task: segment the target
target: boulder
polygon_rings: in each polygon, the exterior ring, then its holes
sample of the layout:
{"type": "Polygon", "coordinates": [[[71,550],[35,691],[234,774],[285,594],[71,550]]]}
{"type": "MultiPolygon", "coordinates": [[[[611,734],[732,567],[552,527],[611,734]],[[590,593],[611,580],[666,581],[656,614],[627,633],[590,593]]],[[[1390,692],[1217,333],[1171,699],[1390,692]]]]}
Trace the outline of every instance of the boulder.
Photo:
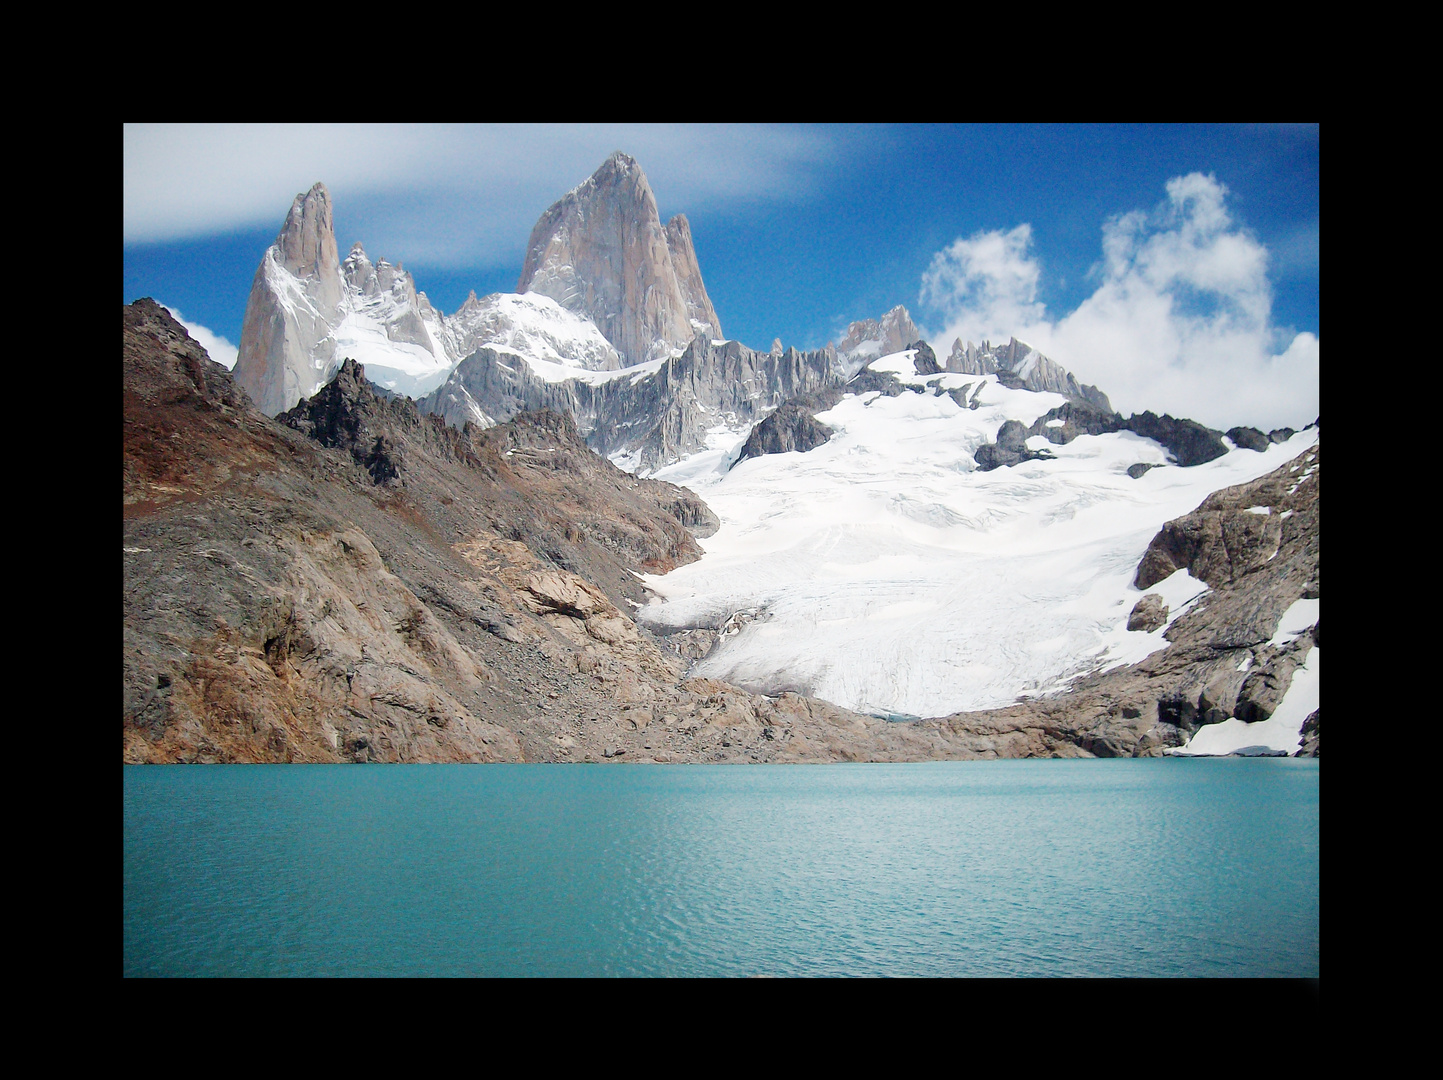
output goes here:
{"type": "Polygon", "coordinates": [[[1140,599],[1134,606],[1129,616],[1126,628],[1130,631],[1152,632],[1166,623],[1169,610],[1161,595],[1156,593],[1149,593],[1140,599]]]}
{"type": "Polygon", "coordinates": [[[914,362],[914,370],[917,376],[923,376],[940,373],[944,370],[937,360],[934,352],[925,340],[917,340],[906,346],[907,350],[915,350],[914,362]]]}

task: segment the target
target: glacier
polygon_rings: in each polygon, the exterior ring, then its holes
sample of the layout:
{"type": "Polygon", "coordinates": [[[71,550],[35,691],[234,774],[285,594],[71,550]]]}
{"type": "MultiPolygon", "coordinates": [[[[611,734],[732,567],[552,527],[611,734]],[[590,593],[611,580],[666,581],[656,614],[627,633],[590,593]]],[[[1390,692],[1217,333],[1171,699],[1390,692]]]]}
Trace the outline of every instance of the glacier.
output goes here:
{"type": "MultiPolygon", "coordinates": [[[[644,579],[656,597],[637,616],[658,635],[702,627],[727,631],[691,674],[719,678],[760,693],[803,692],[855,710],[893,718],[931,717],[1008,705],[1023,697],[1061,690],[1079,674],[1135,662],[1168,645],[1162,633],[1126,630],[1128,615],[1142,593],[1131,584],[1139,561],[1162,523],[1193,510],[1212,491],[1264,476],[1314,445],[1318,431],[1309,428],[1260,452],[1235,448],[1211,462],[1186,468],[1171,465],[1163,446],[1128,432],[1081,436],[1062,446],[1033,435],[1027,446],[1051,451],[1056,458],[982,472],[972,456],[1008,419],[1030,424],[1067,399],[1059,394],[1010,389],[994,375],[915,374],[909,351],[880,357],[868,366],[895,374],[911,388],[898,396],[852,394],[817,418],[833,430],[832,440],[810,451],[736,460],[744,440],[719,429],[709,447],[651,475],[696,491],[722,520],[720,530],[700,543],[707,555],[696,563],[644,579]],[[979,408],[962,408],[945,390],[964,388],[979,408]],[[1126,471],[1135,462],[1157,465],[1135,480],[1126,471]]],[[[1207,589],[1182,571],[1147,591],[1163,593],[1173,620],[1207,589]]]]}

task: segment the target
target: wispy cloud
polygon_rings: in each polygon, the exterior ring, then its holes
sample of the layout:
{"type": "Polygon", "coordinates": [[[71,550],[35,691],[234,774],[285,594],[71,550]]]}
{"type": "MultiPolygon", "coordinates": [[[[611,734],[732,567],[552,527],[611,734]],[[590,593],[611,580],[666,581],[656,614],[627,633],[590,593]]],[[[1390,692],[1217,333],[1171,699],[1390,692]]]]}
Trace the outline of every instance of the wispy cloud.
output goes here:
{"type": "Polygon", "coordinates": [[[1247,424],[1269,427],[1310,421],[1317,413],[1319,398],[1319,342],[1313,334],[1290,335],[1271,324],[1270,252],[1229,215],[1226,188],[1213,177],[1195,173],[1168,181],[1166,199],[1150,212],[1137,210],[1111,218],[1102,230],[1102,259],[1093,269],[1099,287],[1073,311],[1060,318],[1049,317],[1039,295],[1042,268],[1032,253],[1030,226],[979,233],[937,253],[923,278],[920,300],[941,316],[945,329],[935,340],[944,354],[957,336],[965,340],[1021,338],[1108,393],[1115,407],[1125,412],[1147,408],[1187,416],[1215,426],[1247,424]]]}
{"type": "Polygon", "coordinates": [[[281,223],[294,195],[324,180],[337,203],[338,226],[362,221],[368,236],[341,235],[342,246],[361,239],[375,252],[441,267],[515,261],[537,216],[559,195],[585,179],[615,149],[637,156],[668,208],[695,210],[735,200],[797,199],[815,188],[823,166],[834,160],[845,135],[828,130],[782,126],[638,125],[127,125],[124,130],[123,213],[125,243],[142,243],[202,236],[281,223]]]}
{"type": "Polygon", "coordinates": [[[228,369],[233,369],[238,359],[238,348],[227,339],[199,323],[189,322],[177,309],[161,304],[206,351],[210,358],[228,369]]]}

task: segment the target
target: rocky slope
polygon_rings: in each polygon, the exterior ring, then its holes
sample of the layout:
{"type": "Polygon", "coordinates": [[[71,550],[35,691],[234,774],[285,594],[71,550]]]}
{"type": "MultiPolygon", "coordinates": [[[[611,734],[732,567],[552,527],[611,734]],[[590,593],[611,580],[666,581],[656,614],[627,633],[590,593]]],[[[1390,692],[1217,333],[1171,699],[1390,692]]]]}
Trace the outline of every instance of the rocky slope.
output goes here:
{"type": "MultiPolygon", "coordinates": [[[[1080,678],[1064,694],[1022,702],[1007,708],[954,715],[932,723],[971,750],[1000,757],[1070,755],[1081,749],[1095,756],[1155,756],[1184,743],[1202,727],[1235,718],[1250,725],[1267,720],[1287,693],[1296,671],[1320,640],[1316,617],[1294,637],[1281,632],[1280,623],[1297,602],[1319,598],[1320,443],[1294,461],[1257,480],[1213,493],[1197,510],[1167,524],[1158,533],[1138,567],[1135,584],[1145,591],[1181,569],[1211,587],[1163,632],[1170,646],[1137,664],[1080,678]]],[[[1139,601],[1133,612],[1134,629],[1154,630],[1169,614],[1154,594],[1139,601]]],[[[1307,717],[1301,754],[1319,754],[1318,712],[1307,717]]]]}
{"type": "Polygon", "coordinates": [[[152,300],[123,308],[123,759],[127,762],[284,761],[748,761],[913,760],[973,753],[931,730],[887,723],[793,694],[764,698],[719,681],[685,678],[687,661],[637,626],[629,612],[644,595],[634,571],[665,568],[697,557],[693,536],[715,526],[708,510],[682,489],[625,475],[589,450],[564,415],[527,415],[494,428],[456,430],[418,414],[411,402],[377,396],[355,365],[346,365],[321,393],[275,422],[252,408],[243,390],[152,300]]]}

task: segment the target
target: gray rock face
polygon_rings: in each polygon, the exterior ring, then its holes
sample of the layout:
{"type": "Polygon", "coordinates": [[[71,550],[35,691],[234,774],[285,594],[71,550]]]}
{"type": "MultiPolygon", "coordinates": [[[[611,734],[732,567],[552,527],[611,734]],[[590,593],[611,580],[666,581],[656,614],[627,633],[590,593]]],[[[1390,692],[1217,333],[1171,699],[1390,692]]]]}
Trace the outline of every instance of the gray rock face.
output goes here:
{"type": "Polygon", "coordinates": [[[1152,632],[1165,624],[1169,610],[1160,594],[1150,593],[1141,598],[1134,606],[1129,616],[1126,628],[1130,631],[1152,632]]]}
{"type": "Polygon", "coordinates": [[[1295,756],[1300,757],[1318,757],[1320,740],[1319,719],[1320,710],[1316,710],[1305,719],[1301,730],[1302,744],[1295,756]]]}
{"type": "Polygon", "coordinates": [[[549,208],[532,230],[516,292],[537,292],[553,298],[568,310],[592,320],[630,366],[669,354],[674,348],[683,348],[700,332],[719,338],[722,330],[704,287],[692,245],[689,224],[680,216],[663,228],[650,185],[636,160],[619,152],[607,159],[596,173],[549,208]]]}
{"type": "Polygon", "coordinates": [[[705,327],[716,338],[723,338],[720,321],[706,291],[695,252],[689,221],[684,214],[677,214],[666,224],[666,236],[678,282],[687,304],[687,315],[694,332],[702,332],[705,327]]]}
{"type": "Polygon", "coordinates": [[[435,313],[424,293],[418,293],[411,275],[398,265],[394,266],[384,259],[372,265],[360,242],[356,242],[341,267],[342,276],[349,287],[357,296],[373,302],[390,341],[418,346],[435,355],[436,346],[427,330],[423,311],[432,315],[433,321],[439,321],[439,313],[435,313]]]}
{"type": "Polygon", "coordinates": [[[911,347],[908,343],[918,341],[922,337],[904,306],[898,305],[883,315],[880,320],[868,319],[852,322],[842,340],[837,346],[837,352],[849,365],[853,371],[882,356],[894,354],[911,347]]]}
{"type": "Polygon", "coordinates": [[[248,300],[234,376],[260,411],[273,416],[313,393],[332,368],[334,344],[330,329],[337,322],[344,291],[335,239],[332,207],[328,190],[319,182],[306,193],[297,195],[274,245],[267,252],[257,270],[248,300]]]}
{"type": "Polygon", "coordinates": [[[1082,384],[1061,366],[1028,345],[1012,337],[1006,345],[994,347],[985,339],[979,347],[958,338],[954,342],[944,370],[965,374],[1015,376],[1018,383],[1003,383],[1040,392],[1054,392],[1092,405],[1108,415],[1113,411],[1107,396],[1094,386],[1082,384]]]}
{"type": "Polygon", "coordinates": [[[806,452],[828,441],[832,431],[815,418],[811,411],[798,404],[788,403],[781,406],[754,427],[743,448],[736,464],[751,457],[796,451],[806,452]]]}
{"type": "Polygon", "coordinates": [[[235,375],[260,410],[270,416],[288,410],[326,384],[352,348],[341,329],[349,316],[360,316],[382,331],[396,347],[396,367],[386,367],[384,356],[373,356],[372,376],[400,393],[416,393],[435,384],[455,358],[452,338],[442,314],[434,309],[403,267],[381,260],[373,264],[358,242],[342,264],[338,259],[331,200],[325,185],[317,184],[308,192],[297,196],[275,243],[267,250],[256,273],[246,309],[235,375]],[[431,354],[418,376],[416,357],[431,354]]]}
{"type": "Polygon", "coordinates": [[[718,344],[708,335],[700,333],[680,356],[668,358],[654,373],[621,375],[602,381],[581,378],[547,383],[510,356],[482,347],[459,365],[444,385],[417,404],[423,413],[438,415],[455,427],[469,422],[504,421],[525,409],[548,408],[570,413],[588,444],[604,456],[635,455],[636,468],[648,470],[705,447],[707,430],[721,421],[742,430],[792,397],[840,384],[842,377],[835,352],[829,348],[805,354],[790,348],[781,354],[759,353],[731,340],[718,344]]]}
{"type": "Polygon", "coordinates": [[[1273,440],[1267,435],[1255,428],[1247,427],[1235,427],[1227,430],[1226,435],[1238,448],[1253,450],[1259,452],[1266,450],[1273,440]]]}

